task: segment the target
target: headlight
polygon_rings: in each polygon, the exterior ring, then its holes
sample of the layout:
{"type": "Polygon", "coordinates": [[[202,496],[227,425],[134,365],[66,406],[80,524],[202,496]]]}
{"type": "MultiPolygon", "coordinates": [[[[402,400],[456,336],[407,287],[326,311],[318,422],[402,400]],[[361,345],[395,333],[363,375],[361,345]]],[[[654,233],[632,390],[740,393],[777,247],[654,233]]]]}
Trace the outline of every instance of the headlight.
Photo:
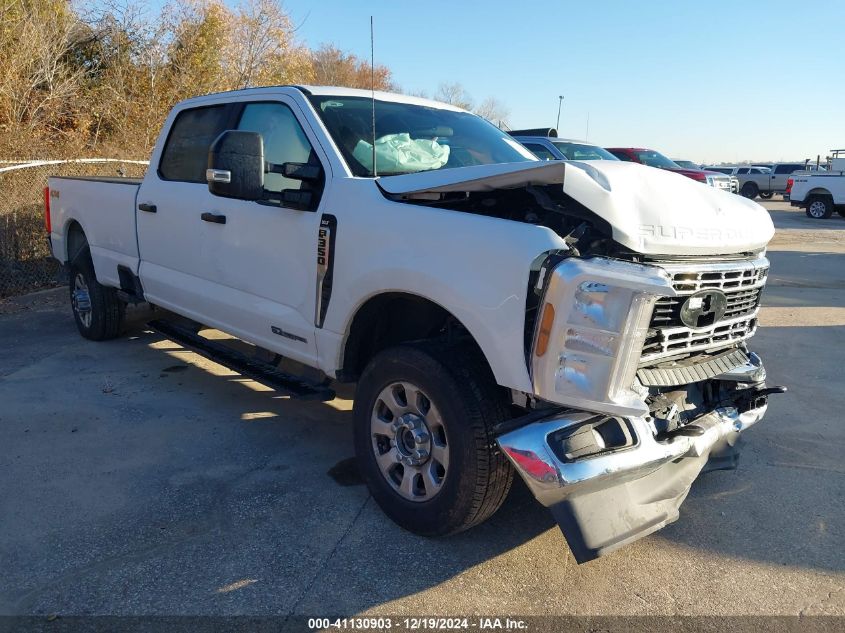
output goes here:
{"type": "Polygon", "coordinates": [[[544,296],[542,313],[539,321],[532,351],[532,378],[536,395],[544,399],[578,408],[623,415],[642,415],[648,412],[640,398],[632,389],[639,359],[654,304],[658,296],[671,296],[675,294],[667,274],[660,268],[601,258],[587,260],[571,259],[563,262],[551,273],[544,296]]]}
{"type": "Polygon", "coordinates": [[[713,176],[708,176],[710,175],[706,176],[706,181],[707,185],[711,186],[715,186],[715,180],[713,176]]]}

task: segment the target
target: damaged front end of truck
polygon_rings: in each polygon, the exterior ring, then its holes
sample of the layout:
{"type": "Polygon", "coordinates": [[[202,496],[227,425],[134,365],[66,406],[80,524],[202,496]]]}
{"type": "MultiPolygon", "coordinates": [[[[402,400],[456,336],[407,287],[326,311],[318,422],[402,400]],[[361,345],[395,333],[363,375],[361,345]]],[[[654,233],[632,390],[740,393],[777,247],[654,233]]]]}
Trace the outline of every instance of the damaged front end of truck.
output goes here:
{"type": "Polygon", "coordinates": [[[766,374],[760,359],[745,344],[755,331],[759,299],[769,265],[765,257],[717,263],[641,264],[603,258],[563,260],[548,272],[530,354],[534,395],[543,402],[564,404],[544,415],[537,409],[529,423],[513,420],[498,438],[499,445],[540,502],[551,510],[579,563],[591,560],[655,531],[678,518],[678,509],[701,470],[736,467],[740,434],[761,419],[766,412],[768,395],[783,388],[766,388],[766,374]]]}
{"type": "Polygon", "coordinates": [[[540,255],[532,268],[526,302],[526,361],[534,393],[524,394],[528,414],[499,425],[497,443],[539,501],[551,510],[579,564],[599,557],[674,522],[695,478],[704,470],[735,468],[738,459],[740,434],[765,416],[768,396],[786,389],[766,386],[766,372],[759,357],[748,349],[748,341],[756,332],[760,301],[770,268],[764,250],[774,231],[767,211],[750,201],[665,173],[634,164],[606,162],[583,164],[564,163],[490,168],[490,173],[453,182],[435,173],[413,190],[394,177],[386,193],[398,200],[536,224],[551,229],[563,239],[565,247],[540,255]]]}

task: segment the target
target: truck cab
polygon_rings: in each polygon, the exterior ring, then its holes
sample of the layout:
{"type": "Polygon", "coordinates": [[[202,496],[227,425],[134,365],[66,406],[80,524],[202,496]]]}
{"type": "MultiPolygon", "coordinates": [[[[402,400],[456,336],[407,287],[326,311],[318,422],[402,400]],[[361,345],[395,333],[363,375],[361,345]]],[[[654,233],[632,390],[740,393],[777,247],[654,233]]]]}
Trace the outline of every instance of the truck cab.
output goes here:
{"type": "Polygon", "coordinates": [[[786,193],[787,182],[791,174],[805,170],[805,163],[771,163],[773,164],[745,166],[737,168],[736,174],[740,181],[740,192],[744,197],[753,199],[759,196],[764,199],[770,199],[775,193],[782,194],[786,193]]]}

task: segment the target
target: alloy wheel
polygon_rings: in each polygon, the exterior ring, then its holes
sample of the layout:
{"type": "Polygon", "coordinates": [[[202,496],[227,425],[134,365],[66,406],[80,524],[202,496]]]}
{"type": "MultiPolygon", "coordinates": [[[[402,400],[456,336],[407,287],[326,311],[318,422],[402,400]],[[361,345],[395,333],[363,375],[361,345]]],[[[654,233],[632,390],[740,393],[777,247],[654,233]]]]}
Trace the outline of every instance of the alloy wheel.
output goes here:
{"type": "Polygon", "coordinates": [[[373,451],[381,474],[394,490],[405,499],[416,502],[429,501],[440,492],[447,476],[449,464],[449,448],[445,425],[437,408],[419,387],[407,381],[390,383],[379,394],[374,403],[370,423],[373,451]]]}
{"type": "Polygon", "coordinates": [[[92,308],[89,290],[83,274],[79,271],[74,278],[74,288],[72,294],[72,308],[85,328],[90,328],[92,321],[92,308]]]}

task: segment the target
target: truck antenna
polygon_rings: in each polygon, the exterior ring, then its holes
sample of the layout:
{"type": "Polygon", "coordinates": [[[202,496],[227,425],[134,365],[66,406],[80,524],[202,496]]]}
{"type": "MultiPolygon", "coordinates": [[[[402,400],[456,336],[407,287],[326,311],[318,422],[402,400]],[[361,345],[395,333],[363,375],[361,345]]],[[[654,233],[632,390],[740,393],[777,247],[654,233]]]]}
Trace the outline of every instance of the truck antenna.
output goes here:
{"type": "Polygon", "coordinates": [[[375,91],[374,68],[374,36],[373,17],[371,14],[370,19],[371,51],[371,88],[372,110],[372,149],[373,171],[373,176],[378,178],[376,158],[376,129],[375,122],[376,118],[375,111],[375,91]]]}

